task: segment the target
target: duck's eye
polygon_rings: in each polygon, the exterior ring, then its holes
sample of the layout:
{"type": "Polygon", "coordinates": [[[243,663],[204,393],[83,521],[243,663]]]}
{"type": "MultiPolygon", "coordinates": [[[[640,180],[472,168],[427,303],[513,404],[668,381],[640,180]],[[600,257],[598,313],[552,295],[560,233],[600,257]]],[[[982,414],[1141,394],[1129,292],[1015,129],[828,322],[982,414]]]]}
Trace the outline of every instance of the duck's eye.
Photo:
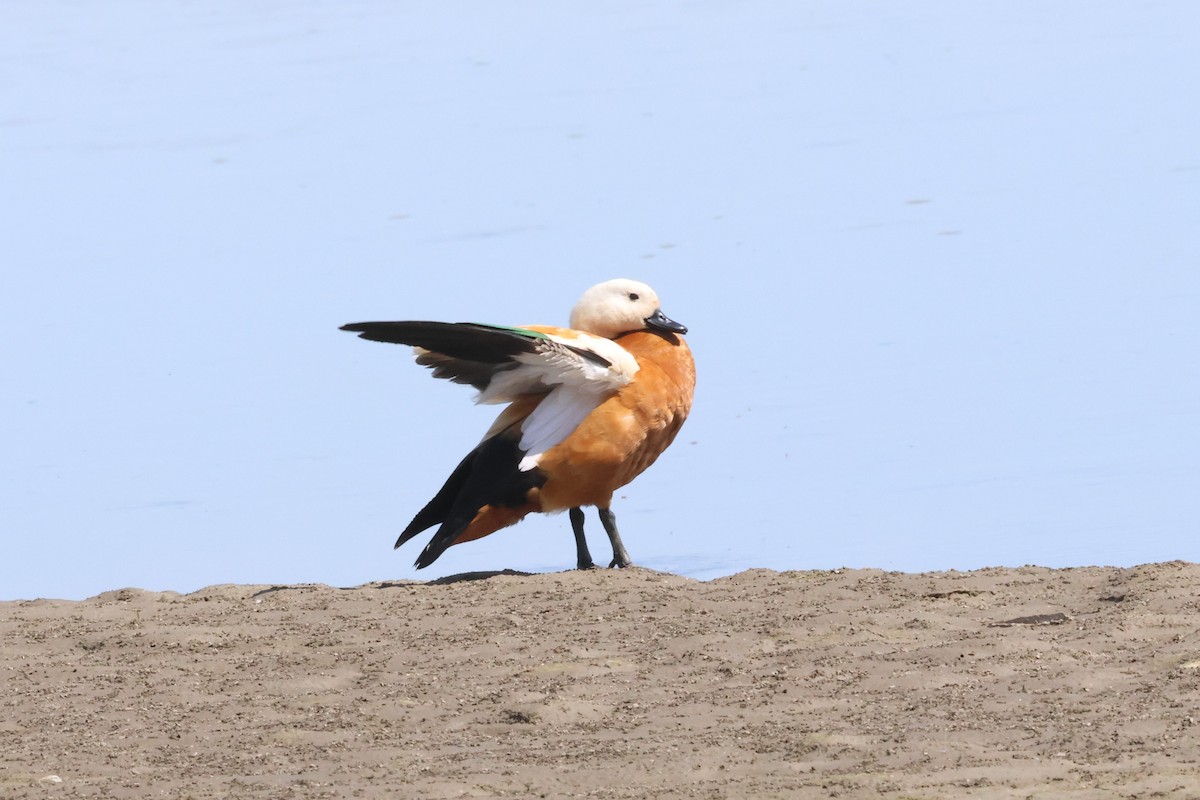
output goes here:
{"type": "Polygon", "coordinates": [[[628,296],[631,301],[636,301],[639,299],[639,295],[635,293],[630,293],[628,296]]]}

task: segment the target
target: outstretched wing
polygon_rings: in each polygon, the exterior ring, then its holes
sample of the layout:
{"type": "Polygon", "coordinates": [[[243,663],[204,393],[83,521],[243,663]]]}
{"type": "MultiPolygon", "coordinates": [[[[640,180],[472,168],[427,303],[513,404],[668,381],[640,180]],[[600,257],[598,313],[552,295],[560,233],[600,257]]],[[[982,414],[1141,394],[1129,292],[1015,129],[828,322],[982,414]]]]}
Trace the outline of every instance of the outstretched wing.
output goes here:
{"type": "Polygon", "coordinates": [[[542,326],[519,328],[467,323],[410,321],[402,322],[364,322],[341,326],[367,340],[410,345],[417,348],[417,363],[433,368],[433,376],[472,386],[478,390],[477,403],[505,403],[527,395],[547,395],[522,423],[520,448],[525,455],[520,464],[523,471],[533,468],[541,454],[568,436],[583,419],[607,397],[632,380],[639,367],[635,358],[616,342],[574,330],[542,326]]]}

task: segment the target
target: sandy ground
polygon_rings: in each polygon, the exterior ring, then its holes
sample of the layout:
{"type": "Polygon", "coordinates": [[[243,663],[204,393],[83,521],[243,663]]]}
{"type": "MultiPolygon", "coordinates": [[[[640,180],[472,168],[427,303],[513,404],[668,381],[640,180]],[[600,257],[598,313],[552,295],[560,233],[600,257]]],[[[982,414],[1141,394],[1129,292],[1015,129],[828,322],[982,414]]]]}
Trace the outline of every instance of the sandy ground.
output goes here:
{"type": "Polygon", "coordinates": [[[777,573],[760,569],[705,583],[643,570],[473,576],[442,583],[382,583],[347,589],[318,586],[216,586],[188,595],[124,589],[79,602],[37,600],[0,603],[0,797],[208,798],[501,797],[690,798],[756,797],[1025,798],[1200,797],[1200,565],[1176,562],[1125,569],[991,569],[968,573],[904,574],[865,570],[777,573]]]}

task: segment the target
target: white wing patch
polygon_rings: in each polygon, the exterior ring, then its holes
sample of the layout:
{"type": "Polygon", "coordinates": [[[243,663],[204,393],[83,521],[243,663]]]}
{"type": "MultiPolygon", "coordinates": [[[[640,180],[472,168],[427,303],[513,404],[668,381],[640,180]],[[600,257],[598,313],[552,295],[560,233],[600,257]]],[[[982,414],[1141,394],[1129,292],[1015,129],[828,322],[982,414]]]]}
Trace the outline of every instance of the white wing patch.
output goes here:
{"type": "Polygon", "coordinates": [[[562,441],[596,408],[612,393],[631,382],[639,367],[634,357],[617,343],[605,338],[585,334],[571,339],[550,335],[536,352],[516,356],[519,366],[497,374],[476,400],[481,403],[508,403],[522,395],[549,392],[523,423],[520,447],[526,454],[518,466],[521,471],[533,470],[545,452],[562,441]],[[611,363],[608,367],[582,356],[572,348],[588,350],[611,363]]]}
{"type": "Polygon", "coordinates": [[[553,390],[537,407],[523,423],[520,447],[527,454],[518,465],[519,470],[527,471],[537,466],[543,454],[566,438],[603,400],[607,392],[585,392],[563,385],[553,390]]]}

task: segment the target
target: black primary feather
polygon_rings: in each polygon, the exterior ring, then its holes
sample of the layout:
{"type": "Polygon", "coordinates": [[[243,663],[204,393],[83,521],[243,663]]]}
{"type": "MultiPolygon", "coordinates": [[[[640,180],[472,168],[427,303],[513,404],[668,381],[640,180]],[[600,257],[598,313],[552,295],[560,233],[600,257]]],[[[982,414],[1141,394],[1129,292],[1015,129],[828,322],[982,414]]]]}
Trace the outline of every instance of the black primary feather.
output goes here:
{"type": "Polygon", "coordinates": [[[516,355],[535,352],[537,341],[545,337],[528,332],[525,336],[508,329],[475,324],[414,321],[374,322],[355,323],[342,326],[342,330],[359,333],[360,338],[380,342],[410,345],[464,360],[496,364],[510,362],[516,355]]]}
{"type": "Polygon", "coordinates": [[[387,343],[404,344],[417,347],[455,359],[486,364],[503,364],[511,362],[518,355],[550,350],[566,350],[603,367],[612,366],[609,360],[590,350],[556,341],[539,332],[525,329],[469,323],[455,323],[415,321],[353,323],[341,326],[341,330],[358,333],[360,338],[387,343]]]}

